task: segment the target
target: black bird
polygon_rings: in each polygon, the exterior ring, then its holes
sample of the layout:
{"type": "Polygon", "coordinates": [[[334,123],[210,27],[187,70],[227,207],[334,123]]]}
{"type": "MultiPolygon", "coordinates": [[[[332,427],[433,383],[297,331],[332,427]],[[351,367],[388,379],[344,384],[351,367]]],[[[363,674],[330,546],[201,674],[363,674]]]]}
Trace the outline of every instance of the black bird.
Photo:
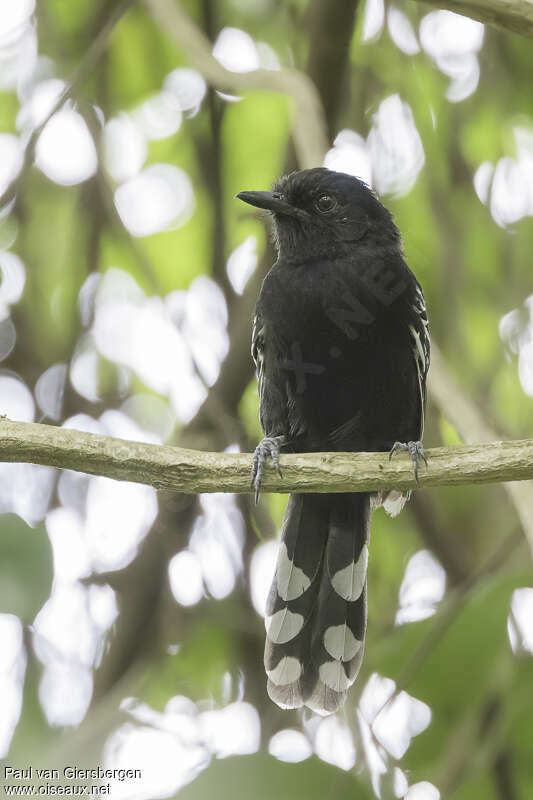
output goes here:
{"type": "MultiPolygon", "coordinates": [[[[421,287],[403,259],[400,235],[391,215],[363,182],[349,175],[319,168],[295,172],[279,180],[270,192],[242,192],[236,196],[251,205],[271,211],[278,258],[263,282],[255,313],[252,347],[259,385],[260,419],[265,436],[254,452],[253,480],[257,497],[268,456],[279,470],[279,448],[294,452],[323,451],[409,451],[417,477],[419,457],[425,460],[422,441],[430,347],[426,309],[421,287]]],[[[363,658],[367,613],[366,581],[370,511],[382,504],[392,516],[401,510],[407,497],[397,492],[382,493],[324,494],[291,495],[285,515],[276,572],[267,602],[265,664],[269,696],[284,709],[306,706],[321,714],[333,713],[344,703],[347,691],[356,678],[363,658]]]]}

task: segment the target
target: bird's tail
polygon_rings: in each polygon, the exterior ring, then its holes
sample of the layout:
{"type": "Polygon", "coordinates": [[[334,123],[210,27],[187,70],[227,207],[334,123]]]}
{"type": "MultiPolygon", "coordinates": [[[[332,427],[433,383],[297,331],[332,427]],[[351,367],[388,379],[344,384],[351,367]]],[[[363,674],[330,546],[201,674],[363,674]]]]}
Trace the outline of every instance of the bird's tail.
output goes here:
{"type": "Polygon", "coordinates": [[[294,708],[305,705],[321,714],[333,713],[343,705],[348,689],[357,677],[363,657],[367,612],[366,585],[370,507],[369,494],[291,495],[284,520],[276,571],[267,602],[265,664],[268,679],[267,688],[271,699],[283,708],[294,708]]]}

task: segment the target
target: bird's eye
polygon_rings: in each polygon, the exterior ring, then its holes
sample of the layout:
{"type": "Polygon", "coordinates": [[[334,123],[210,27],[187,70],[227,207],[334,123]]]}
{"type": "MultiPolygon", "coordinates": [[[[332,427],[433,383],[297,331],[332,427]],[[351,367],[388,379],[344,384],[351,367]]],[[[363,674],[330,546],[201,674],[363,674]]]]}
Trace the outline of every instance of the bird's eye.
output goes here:
{"type": "Polygon", "coordinates": [[[316,206],[319,211],[323,213],[329,212],[335,207],[336,203],[334,198],[329,195],[325,194],[320,196],[316,202],[316,206]]]}

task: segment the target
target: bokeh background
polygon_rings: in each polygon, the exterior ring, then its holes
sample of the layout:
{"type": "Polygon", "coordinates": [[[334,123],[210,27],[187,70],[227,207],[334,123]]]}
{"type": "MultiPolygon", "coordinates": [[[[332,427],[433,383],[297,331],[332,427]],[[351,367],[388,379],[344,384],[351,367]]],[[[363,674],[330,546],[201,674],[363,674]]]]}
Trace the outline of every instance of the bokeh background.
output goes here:
{"type": "MultiPolygon", "coordinates": [[[[529,437],[533,424],[533,121],[531,40],[458,15],[407,0],[222,0],[123,2],[100,0],[14,0],[0,3],[0,412],[14,418],[143,441],[215,450],[251,450],[260,436],[257,393],[249,351],[252,310],[262,278],[274,259],[266,219],[232,198],[241,189],[265,189],[286,170],[322,164],[363,177],[393,211],[404,238],[406,258],[425,289],[435,351],[425,444],[429,446],[481,439],[529,437]]],[[[140,768],[141,779],[110,782],[113,798],[371,798],[521,800],[533,797],[533,580],[531,564],[533,489],[526,483],[515,496],[499,485],[419,491],[399,519],[374,514],[369,571],[369,625],[365,663],[344,712],[329,718],[279,710],[266,696],[262,663],[264,603],[286,497],[264,495],[256,508],[249,497],[215,494],[197,498],[159,494],[149,487],[32,465],[0,464],[0,754],[9,766],[140,768]]]]}

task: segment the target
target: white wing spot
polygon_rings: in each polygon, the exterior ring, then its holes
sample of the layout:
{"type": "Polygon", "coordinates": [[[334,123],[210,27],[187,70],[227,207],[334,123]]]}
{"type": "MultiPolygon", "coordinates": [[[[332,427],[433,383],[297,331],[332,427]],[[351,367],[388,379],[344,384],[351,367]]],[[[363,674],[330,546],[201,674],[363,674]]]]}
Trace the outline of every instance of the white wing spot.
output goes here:
{"type": "Polygon", "coordinates": [[[410,326],[409,329],[415,341],[416,346],[416,350],[420,358],[421,363],[422,367],[422,372],[425,372],[426,366],[426,357],[419,333],[415,330],[414,326],[410,326]]]}

